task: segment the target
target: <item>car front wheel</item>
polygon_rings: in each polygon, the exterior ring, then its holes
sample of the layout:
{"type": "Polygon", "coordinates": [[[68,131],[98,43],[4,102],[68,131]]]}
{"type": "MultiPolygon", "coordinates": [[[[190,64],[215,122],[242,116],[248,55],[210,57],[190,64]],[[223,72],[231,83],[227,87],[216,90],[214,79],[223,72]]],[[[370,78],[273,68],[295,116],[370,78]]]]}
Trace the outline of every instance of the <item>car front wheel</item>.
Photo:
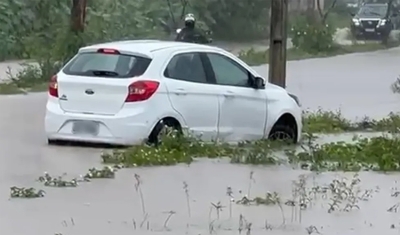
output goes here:
{"type": "Polygon", "coordinates": [[[287,125],[277,124],[272,128],[271,132],[270,130],[269,138],[270,140],[274,140],[287,141],[293,143],[297,142],[296,141],[296,134],[294,128],[287,125]]]}

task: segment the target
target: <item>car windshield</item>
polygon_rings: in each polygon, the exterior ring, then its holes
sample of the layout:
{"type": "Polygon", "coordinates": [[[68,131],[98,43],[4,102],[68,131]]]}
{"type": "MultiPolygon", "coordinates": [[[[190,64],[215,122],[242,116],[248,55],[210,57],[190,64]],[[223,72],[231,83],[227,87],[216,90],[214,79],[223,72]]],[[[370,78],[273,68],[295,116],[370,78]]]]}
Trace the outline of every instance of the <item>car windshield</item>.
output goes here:
{"type": "Polygon", "coordinates": [[[128,78],[142,75],[147,69],[152,59],[137,56],[118,54],[90,53],[79,53],[63,70],[64,73],[70,75],[97,77],[120,78],[128,78]]]}
{"type": "Polygon", "coordinates": [[[361,7],[357,15],[360,17],[385,17],[387,13],[388,8],[387,5],[366,5],[362,7],[361,7]]]}

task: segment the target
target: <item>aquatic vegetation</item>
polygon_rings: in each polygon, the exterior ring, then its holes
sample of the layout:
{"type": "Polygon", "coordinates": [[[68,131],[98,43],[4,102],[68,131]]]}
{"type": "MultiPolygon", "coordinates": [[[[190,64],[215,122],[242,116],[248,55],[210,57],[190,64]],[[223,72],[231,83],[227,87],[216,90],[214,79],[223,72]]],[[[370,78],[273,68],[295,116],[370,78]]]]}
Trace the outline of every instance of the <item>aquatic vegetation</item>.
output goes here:
{"type": "Polygon", "coordinates": [[[10,188],[11,192],[10,193],[11,198],[40,198],[45,196],[45,191],[43,190],[38,190],[34,188],[30,188],[18,187],[14,186],[10,188]]]}
{"type": "Polygon", "coordinates": [[[359,138],[352,142],[346,142],[342,141],[320,145],[315,143],[310,143],[306,146],[303,146],[303,151],[286,150],[286,153],[289,158],[290,163],[297,165],[304,169],[308,169],[314,171],[358,171],[362,170],[385,171],[400,171],[400,157],[398,154],[400,150],[400,139],[397,135],[388,136],[384,136],[369,138],[359,138]]]}

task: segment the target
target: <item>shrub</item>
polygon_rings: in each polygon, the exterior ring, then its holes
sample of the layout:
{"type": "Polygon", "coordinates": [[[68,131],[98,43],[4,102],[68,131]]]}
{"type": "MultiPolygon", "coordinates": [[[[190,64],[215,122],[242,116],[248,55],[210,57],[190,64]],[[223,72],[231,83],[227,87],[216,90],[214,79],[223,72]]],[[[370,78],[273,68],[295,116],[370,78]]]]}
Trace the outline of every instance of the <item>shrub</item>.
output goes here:
{"type": "Polygon", "coordinates": [[[42,61],[38,64],[34,63],[30,64],[26,63],[21,64],[22,69],[21,69],[14,75],[10,69],[7,71],[7,75],[12,84],[19,88],[32,88],[42,84],[47,83],[52,75],[56,74],[60,67],[60,63],[54,63],[50,61],[42,61]]]}
{"type": "Polygon", "coordinates": [[[300,21],[294,24],[291,29],[291,33],[292,41],[294,47],[310,54],[318,54],[322,52],[328,52],[334,50],[335,46],[333,38],[334,32],[335,29],[328,24],[324,25],[317,23],[309,24],[304,21],[300,21]]]}

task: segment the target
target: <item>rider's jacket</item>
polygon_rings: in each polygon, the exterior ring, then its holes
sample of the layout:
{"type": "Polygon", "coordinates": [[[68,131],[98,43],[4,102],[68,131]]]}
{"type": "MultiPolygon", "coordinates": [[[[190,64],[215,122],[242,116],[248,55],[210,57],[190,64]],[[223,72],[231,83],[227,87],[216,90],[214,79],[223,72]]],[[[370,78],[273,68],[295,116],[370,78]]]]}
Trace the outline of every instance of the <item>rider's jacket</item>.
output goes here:
{"type": "Polygon", "coordinates": [[[188,42],[195,43],[208,43],[209,41],[209,39],[203,34],[198,30],[195,28],[191,28],[185,27],[181,29],[181,30],[178,34],[175,40],[176,41],[188,42]]]}

